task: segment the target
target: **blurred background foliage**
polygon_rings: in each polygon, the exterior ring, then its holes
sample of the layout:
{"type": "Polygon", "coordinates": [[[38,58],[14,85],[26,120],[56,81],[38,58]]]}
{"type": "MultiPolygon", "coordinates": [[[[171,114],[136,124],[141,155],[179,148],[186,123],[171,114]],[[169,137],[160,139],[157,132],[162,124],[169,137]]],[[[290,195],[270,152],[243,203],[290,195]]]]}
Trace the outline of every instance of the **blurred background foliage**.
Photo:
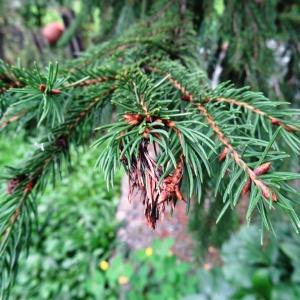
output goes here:
{"type": "MultiPolygon", "coordinates": [[[[78,149],[81,153],[80,158],[73,160],[72,169],[73,176],[63,178],[60,184],[56,187],[55,192],[52,188],[48,188],[38,209],[39,223],[32,238],[32,247],[28,257],[22,260],[18,280],[12,295],[12,299],[94,299],[85,285],[87,280],[92,277],[101,259],[109,259],[116,245],[116,234],[119,224],[114,218],[119,197],[120,175],[116,179],[116,186],[114,190],[108,191],[103,176],[93,168],[96,153],[92,153],[86,149],[78,149]]],[[[37,147],[33,139],[29,138],[31,146],[24,146],[24,135],[19,132],[1,138],[1,166],[22,158],[37,147]],[[17,151],[11,151],[12,143],[17,151]]]]}
{"type": "MultiPolygon", "coordinates": [[[[255,226],[239,229],[242,211],[227,213],[216,227],[215,222],[223,205],[216,198],[209,207],[204,200],[199,205],[206,209],[194,209],[190,215],[190,227],[198,247],[195,256],[196,264],[181,261],[171,252],[172,239],[157,241],[148,248],[130,253],[118,243],[117,232],[119,225],[115,217],[120,191],[121,173],[116,179],[115,189],[107,191],[103,176],[94,171],[95,154],[88,149],[78,149],[83,154],[72,162],[73,176],[64,178],[55,191],[48,188],[39,207],[39,223],[32,238],[33,246],[27,259],[23,257],[17,282],[12,291],[12,299],[116,299],[211,300],[241,299],[248,300],[261,299],[265,300],[300,299],[300,239],[283,223],[278,224],[278,237],[265,236],[264,246],[260,246],[260,232],[255,226]],[[206,252],[210,245],[220,250],[222,263],[214,266],[204,264],[206,252]]],[[[296,0],[227,0],[186,1],[194,13],[196,31],[199,35],[199,56],[214,86],[221,81],[231,80],[239,86],[250,85],[254,89],[263,91],[270,97],[292,101],[294,106],[299,107],[300,93],[299,82],[300,32],[300,2],[296,0]]],[[[122,0],[14,0],[10,1],[0,0],[0,58],[9,63],[30,66],[35,61],[40,65],[47,65],[49,61],[63,61],[77,56],[86,49],[123,32],[136,20],[149,14],[148,1],[122,0]],[[54,44],[43,32],[43,27],[55,23],[64,24],[64,30],[54,44]]],[[[0,166],[12,164],[25,157],[37,147],[33,133],[36,129],[32,127],[27,133],[12,127],[7,136],[0,135],[0,166]]],[[[299,171],[298,156],[292,161],[292,168],[299,171]]],[[[157,1],[157,7],[163,7],[165,1],[157,1]]]]}

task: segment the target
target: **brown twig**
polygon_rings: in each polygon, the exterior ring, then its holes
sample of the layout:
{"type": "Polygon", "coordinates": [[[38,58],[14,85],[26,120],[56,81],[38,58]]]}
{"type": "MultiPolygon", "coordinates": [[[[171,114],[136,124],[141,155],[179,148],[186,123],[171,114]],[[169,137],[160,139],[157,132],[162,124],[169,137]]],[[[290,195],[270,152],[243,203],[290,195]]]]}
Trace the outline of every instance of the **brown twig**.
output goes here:
{"type": "Polygon", "coordinates": [[[0,124],[0,129],[2,129],[6,127],[10,124],[16,121],[26,114],[27,112],[27,110],[23,110],[25,111],[22,111],[15,115],[10,117],[6,120],[2,121],[0,124]]]}
{"type": "Polygon", "coordinates": [[[66,88],[73,87],[82,87],[87,86],[94,85],[105,82],[107,81],[116,79],[116,77],[114,76],[103,76],[101,77],[100,77],[92,79],[88,79],[81,81],[72,83],[65,85],[66,88]]]}
{"type": "MultiPolygon", "coordinates": [[[[2,246],[7,240],[16,222],[17,222],[20,215],[21,209],[25,202],[27,198],[30,194],[37,182],[38,178],[40,175],[43,169],[50,163],[51,159],[52,158],[49,158],[44,161],[43,165],[36,170],[27,183],[24,188],[22,197],[18,204],[16,209],[14,213],[11,216],[8,222],[8,226],[5,231],[1,239],[1,244],[0,249],[2,246]]],[[[20,175],[22,176],[19,176],[20,180],[19,182],[15,181],[16,186],[9,190],[9,188],[8,187],[8,192],[12,192],[9,194],[13,194],[14,191],[22,181],[28,179],[26,176],[20,175]]],[[[12,179],[9,183],[13,180],[19,180],[17,179],[12,179]]]]}
{"type": "Polygon", "coordinates": [[[20,202],[19,202],[18,206],[15,211],[10,218],[8,222],[8,226],[5,231],[1,239],[0,247],[1,249],[7,240],[14,226],[14,225],[17,221],[20,214],[21,209],[30,192],[29,190],[24,190],[24,192],[20,202]]]}
{"type": "Polygon", "coordinates": [[[228,103],[237,106],[242,107],[246,109],[264,117],[265,117],[270,120],[273,125],[279,126],[283,127],[286,131],[291,132],[299,131],[300,130],[296,127],[291,125],[287,125],[278,119],[274,117],[269,115],[263,111],[248,103],[234,99],[230,98],[219,97],[215,98],[210,98],[206,100],[208,102],[212,101],[216,101],[220,103],[228,103]]]}

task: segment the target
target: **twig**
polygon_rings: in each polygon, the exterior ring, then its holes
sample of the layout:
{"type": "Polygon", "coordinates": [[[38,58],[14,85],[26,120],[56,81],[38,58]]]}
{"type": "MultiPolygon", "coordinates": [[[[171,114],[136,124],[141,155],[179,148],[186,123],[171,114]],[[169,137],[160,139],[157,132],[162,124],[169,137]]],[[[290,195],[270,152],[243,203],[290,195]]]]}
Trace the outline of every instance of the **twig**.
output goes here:
{"type": "Polygon", "coordinates": [[[82,87],[86,86],[95,85],[99,83],[102,83],[107,81],[116,79],[116,77],[114,76],[101,76],[103,77],[93,78],[95,79],[90,79],[86,77],[87,79],[80,80],[76,82],[70,83],[65,85],[64,87],[68,88],[71,87],[82,87]]]}
{"type": "Polygon", "coordinates": [[[2,129],[6,127],[10,124],[19,119],[27,113],[27,110],[23,110],[25,111],[22,111],[6,120],[1,123],[0,124],[0,129],[2,129]]]}
{"type": "Polygon", "coordinates": [[[300,130],[296,127],[291,125],[287,125],[278,119],[274,117],[269,115],[263,111],[259,109],[248,103],[234,99],[221,97],[217,97],[219,98],[210,98],[206,100],[206,102],[213,101],[221,102],[225,102],[236,106],[244,107],[244,108],[254,112],[259,115],[263,116],[270,120],[273,125],[275,125],[283,127],[286,131],[291,132],[299,131],[300,130]]]}

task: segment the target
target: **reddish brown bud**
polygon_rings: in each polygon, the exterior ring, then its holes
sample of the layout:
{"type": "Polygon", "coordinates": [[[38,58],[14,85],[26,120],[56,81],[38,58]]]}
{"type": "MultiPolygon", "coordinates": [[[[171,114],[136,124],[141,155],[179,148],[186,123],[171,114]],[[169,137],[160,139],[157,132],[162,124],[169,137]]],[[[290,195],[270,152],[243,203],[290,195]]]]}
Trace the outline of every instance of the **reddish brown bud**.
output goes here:
{"type": "Polygon", "coordinates": [[[50,94],[54,95],[59,94],[62,92],[58,89],[52,89],[50,93],[50,94]]]}
{"type": "Polygon", "coordinates": [[[148,138],[150,131],[149,127],[148,129],[147,127],[143,133],[143,136],[146,138],[148,138]]]}
{"type": "Polygon", "coordinates": [[[32,180],[28,182],[25,188],[26,193],[27,192],[29,192],[34,188],[36,181],[35,180],[32,180]]]}
{"type": "Polygon", "coordinates": [[[125,114],[124,116],[123,114],[123,119],[128,123],[133,126],[135,126],[139,124],[140,124],[143,119],[143,117],[141,115],[137,114],[125,114]]]}
{"type": "Polygon", "coordinates": [[[152,68],[148,65],[144,65],[140,68],[142,68],[146,74],[150,74],[152,72],[152,68]]]}
{"type": "Polygon", "coordinates": [[[269,200],[271,195],[272,197],[272,201],[277,201],[278,199],[277,200],[277,196],[274,192],[270,191],[270,190],[267,186],[263,186],[261,187],[262,193],[262,195],[268,200],[269,200]]]}
{"type": "Polygon", "coordinates": [[[272,163],[269,162],[265,163],[255,169],[254,170],[255,175],[259,176],[260,175],[266,174],[270,169],[271,168],[271,164],[272,163]]]}
{"type": "Polygon", "coordinates": [[[10,180],[7,184],[7,194],[12,195],[14,191],[19,184],[20,183],[18,179],[14,179],[10,180]]]}
{"type": "MultiPolygon", "coordinates": [[[[268,163],[265,163],[253,170],[253,173],[257,176],[265,174],[269,171],[271,167],[271,163],[270,162],[266,162],[268,163]]],[[[251,187],[251,180],[249,179],[246,183],[242,191],[242,195],[245,195],[250,191],[251,187]]],[[[269,190],[268,188],[263,186],[262,189],[263,196],[267,195],[267,190],[269,190]],[[264,191],[265,189],[265,192],[264,191]]],[[[276,198],[276,196],[274,193],[273,196],[275,195],[276,198]]],[[[275,199],[274,201],[276,201],[275,199]]]]}
{"type": "Polygon", "coordinates": [[[46,89],[46,85],[44,84],[40,84],[39,86],[39,90],[43,93],[44,93],[46,89]]]}
{"type": "Polygon", "coordinates": [[[246,184],[244,186],[242,191],[242,195],[246,195],[250,190],[251,186],[251,180],[249,180],[251,179],[247,180],[246,184]]]}
{"type": "Polygon", "coordinates": [[[185,93],[187,94],[182,95],[181,99],[184,101],[191,102],[192,100],[192,95],[190,94],[185,93]]]}
{"type": "Polygon", "coordinates": [[[20,82],[18,81],[14,82],[11,82],[10,85],[11,88],[15,88],[20,86],[20,82]]]}
{"type": "Polygon", "coordinates": [[[164,123],[167,127],[171,128],[175,128],[176,126],[175,122],[170,120],[164,120],[164,123]]]}
{"type": "Polygon", "coordinates": [[[282,126],[286,131],[290,132],[294,132],[298,130],[297,127],[290,125],[285,125],[284,123],[277,119],[272,117],[270,117],[271,123],[276,126],[282,126]]]}
{"type": "Polygon", "coordinates": [[[202,103],[205,104],[206,104],[211,101],[211,98],[208,97],[204,99],[202,103]]]}
{"type": "Polygon", "coordinates": [[[56,143],[57,147],[59,147],[61,149],[67,149],[68,147],[68,138],[65,136],[61,136],[57,138],[56,143]]]}
{"type": "Polygon", "coordinates": [[[150,116],[146,116],[145,120],[147,121],[145,122],[151,123],[152,121],[152,117],[150,116]]]}
{"type": "Polygon", "coordinates": [[[7,186],[7,194],[11,195],[13,194],[15,190],[22,181],[26,178],[25,175],[20,175],[8,181],[7,186]]]}
{"type": "Polygon", "coordinates": [[[275,118],[272,118],[271,116],[271,122],[273,125],[280,126],[282,125],[282,122],[279,120],[275,118]]]}
{"type": "Polygon", "coordinates": [[[15,177],[8,181],[7,186],[7,194],[11,195],[13,194],[15,190],[18,186],[26,177],[25,175],[19,175],[15,177]]]}
{"type": "Polygon", "coordinates": [[[228,147],[224,148],[222,152],[220,153],[219,157],[219,161],[224,161],[226,159],[228,152],[228,148],[226,148],[228,147]]]}

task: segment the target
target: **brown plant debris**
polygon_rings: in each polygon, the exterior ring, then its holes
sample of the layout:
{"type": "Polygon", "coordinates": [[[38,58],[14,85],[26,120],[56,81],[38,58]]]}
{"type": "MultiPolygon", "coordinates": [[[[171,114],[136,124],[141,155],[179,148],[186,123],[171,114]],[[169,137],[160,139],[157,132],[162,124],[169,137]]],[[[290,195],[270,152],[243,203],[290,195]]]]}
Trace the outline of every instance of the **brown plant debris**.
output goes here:
{"type": "MultiPolygon", "coordinates": [[[[144,212],[148,226],[155,230],[156,222],[160,219],[161,214],[165,212],[167,206],[170,204],[172,209],[175,207],[177,200],[185,200],[180,189],[183,173],[184,162],[182,156],[181,156],[177,165],[173,172],[163,179],[161,179],[163,172],[162,168],[158,166],[150,150],[149,140],[144,138],[139,147],[139,152],[137,157],[133,156],[130,161],[130,165],[128,165],[128,160],[122,157],[122,161],[128,171],[129,179],[129,192],[128,196],[130,203],[136,196],[136,194],[140,195],[140,198],[145,208],[144,212]]],[[[156,154],[156,145],[154,145],[154,151],[156,154]]]]}

